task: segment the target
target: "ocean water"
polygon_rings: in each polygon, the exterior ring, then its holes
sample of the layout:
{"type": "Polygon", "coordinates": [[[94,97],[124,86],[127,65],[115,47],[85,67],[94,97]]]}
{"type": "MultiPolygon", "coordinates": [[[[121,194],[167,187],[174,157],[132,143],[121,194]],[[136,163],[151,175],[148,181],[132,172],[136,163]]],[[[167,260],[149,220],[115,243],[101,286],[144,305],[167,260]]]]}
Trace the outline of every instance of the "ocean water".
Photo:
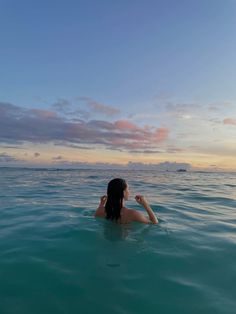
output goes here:
{"type": "Polygon", "coordinates": [[[193,313],[236,314],[236,173],[156,173],[152,171],[48,170],[0,168],[0,314],[23,314],[118,313],[122,314],[157,313],[185,314],[193,313]],[[125,178],[129,183],[131,190],[131,199],[126,203],[127,207],[142,209],[133,199],[136,193],[145,194],[160,220],[159,225],[146,225],[135,223],[128,225],[119,225],[100,218],[95,219],[93,215],[100,198],[106,191],[107,182],[117,176],[125,178]]]}

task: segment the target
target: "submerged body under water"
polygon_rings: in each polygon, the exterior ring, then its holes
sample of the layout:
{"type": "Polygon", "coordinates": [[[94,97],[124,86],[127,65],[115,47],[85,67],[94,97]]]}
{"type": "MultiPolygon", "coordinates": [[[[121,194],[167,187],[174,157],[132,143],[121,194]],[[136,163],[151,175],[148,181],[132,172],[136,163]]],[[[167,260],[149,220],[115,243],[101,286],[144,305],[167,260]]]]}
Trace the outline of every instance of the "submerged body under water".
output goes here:
{"type": "Polygon", "coordinates": [[[236,173],[162,173],[150,171],[48,170],[0,168],[0,314],[95,313],[149,313],[195,313],[234,314],[236,307],[236,173]],[[138,194],[145,194],[160,221],[159,225],[146,225],[138,223],[127,225],[120,225],[106,220],[92,217],[101,197],[105,193],[108,180],[117,176],[125,178],[129,183],[131,191],[131,199],[126,203],[127,207],[143,210],[132,197],[138,194]]]}

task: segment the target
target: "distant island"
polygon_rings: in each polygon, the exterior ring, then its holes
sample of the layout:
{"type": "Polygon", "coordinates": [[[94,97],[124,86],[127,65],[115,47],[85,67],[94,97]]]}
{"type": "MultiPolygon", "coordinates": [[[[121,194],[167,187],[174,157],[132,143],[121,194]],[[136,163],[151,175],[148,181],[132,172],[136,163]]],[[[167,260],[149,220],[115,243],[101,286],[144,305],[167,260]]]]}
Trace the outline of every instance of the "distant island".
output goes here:
{"type": "Polygon", "coordinates": [[[177,172],[187,172],[187,170],[185,169],[178,169],[177,172]]]}

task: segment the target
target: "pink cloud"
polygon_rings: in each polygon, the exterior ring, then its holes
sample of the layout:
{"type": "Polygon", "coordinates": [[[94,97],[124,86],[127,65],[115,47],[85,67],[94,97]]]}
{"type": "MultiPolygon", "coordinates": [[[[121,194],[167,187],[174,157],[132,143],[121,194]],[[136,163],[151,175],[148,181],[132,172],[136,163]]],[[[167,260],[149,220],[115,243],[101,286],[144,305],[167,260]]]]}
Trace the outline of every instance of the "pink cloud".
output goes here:
{"type": "Polygon", "coordinates": [[[56,145],[69,145],[85,146],[93,148],[95,144],[106,148],[116,150],[148,150],[157,149],[159,144],[168,138],[169,130],[165,128],[157,128],[148,125],[140,126],[129,120],[118,120],[113,122],[101,120],[92,120],[88,121],[84,120],[75,121],[59,116],[55,112],[39,109],[27,109],[7,104],[4,104],[4,115],[0,115],[0,142],[13,144],[16,143],[20,144],[24,142],[39,143],[47,143],[52,142],[56,145]]]}
{"type": "Polygon", "coordinates": [[[139,126],[133,123],[128,120],[119,120],[115,122],[114,123],[115,128],[121,131],[127,131],[133,134],[134,139],[142,141],[149,141],[149,139],[156,143],[163,141],[168,138],[169,130],[166,128],[155,128],[146,124],[144,127],[139,127],[139,126]]]}
{"type": "Polygon", "coordinates": [[[128,130],[137,131],[141,129],[133,123],[127,120],[119,120],[115,122],[114,125],[117,129],[122,130],[128,130]]]}
{"type": "Polygon", "coordinates": [[[52,111],[45,110],[39,109],[31,109],[30,111],[36,116],[40,118],[46,119],[50,118],[54,118],[57,117],[57,113],[52,111]]]}
{"type": "Polygon", "coordinates": [[[231,118],[227,118],[223,120],[224,125],[225,124],[232,125],[236,125],[236,119],[231,118]]]}
{"type": "Polygon", "coordinates": [[[132,150],[154,148],[158,144],[162,142],[168,138],[169,130],[165,128],[154,128],[150,126],[140,127],[131,122],[127,120],[120,120],[115,122],[114,121],[115,132],[113,133],[113,137],[110,144],[115,147],[115,145],[125,149],[132,150]],[[117,135],[116,130],[120,131],[117,135]],[[152,131],[150,130],[155,129],[152,131]]]}
{"type": "Polygon", "coordinates": [[[169,132],[170,131],[166,128],[159,128],[155,130],[154,136],[155,142],[160,142],[165,140],[166,139],[167,139],[169,132]]]}

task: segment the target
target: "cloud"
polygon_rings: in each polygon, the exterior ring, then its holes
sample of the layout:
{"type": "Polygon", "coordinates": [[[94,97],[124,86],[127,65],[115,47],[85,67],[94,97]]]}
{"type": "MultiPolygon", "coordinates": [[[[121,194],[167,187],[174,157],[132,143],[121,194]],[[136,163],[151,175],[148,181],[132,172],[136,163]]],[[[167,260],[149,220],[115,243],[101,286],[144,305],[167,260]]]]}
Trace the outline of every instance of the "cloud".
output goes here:
{"type": "Polygon", "coordinates": [[[156,149],[158,144],[164,141],[168,138],[169,130],[166,128],[155,128],[151,126],[140,126],[128,120],[119,120],[112,122],[101,120],[94,120],[86,121],[82,119],[76,122],[59,116],[52,111],[41,110],[37,109],[26,109],[10,104],[0,103],[0,143],[13,143],[18,144],[26,142],[35,143],[47,143],[52,142],[56,144],[65,142],[77,145],[92,145],[97,144],[107,148],[128,150],[139,149],[156,149]]]}
{"type": "Polygon", "coordinates": [[[216,105],[209,105],[208,109],[209,111],[213,111],[214,112],[215,111],[216,112],[220,111],[220,108],[216,105]]]}
{"type": "Polygon", "coordinates": [[[213,111],[220,111],[221,109],[225,109],[225,107],[230,107],[235,103],[233,103],[229,101],[222,101],[220,102],[215,102],[208,105],[208,110],[213,111]]]}
{"type": "Polygon", "coordinates": [[[151,155],[156,154],[161,154],[165,152],[165,150],[155,150],[147,149],[145,150],[132,150],[132,153],[138,154],[142,153],[143,154],[153,154],[151,155]]]}
{"type": "Polygon", "coordinates": [[[227,118],[223,120],[224,125],[225,124],[232,125],[236,125],[236,119],[232,118],[227,118]]]}
{"type": "Polygon", "coordinates": [[[56,146],[61,146],[65,147],[74,148],[82,150],[91,150],[95,148],[91,146],[87,146],[76,144],[72,144],[65,141],[57,141],[57,142],[53,144],[56,146]]]}
{"type": "Polygon", "coordinates": [[[53,157],[52,160],[57,161],[63,160],[63,157],[60,155],[53,157]]]}
{"type": "Polygon", "coordinates": [[[52,105],[56,110],[61,111],[63,112],[67,110],[71,107],[71,103],[68,100],[60,98],[61,99],[59,99],[52,105]]]}
{"type": "Polygon", "coordinates": [[[75,107],[71,101],[61,98],[59,98],[56,102],[52,104],[52,109],[57,111],[57,112],[61,114],[65,114],[72,117],[72,120],[78,120],[78,117],[85,119],[87,119],[89,118],[91,114],[87,111],[83,109],[79,108],[74,109],[76,108],[75,107]]]}
{"type": "Polygon", "coordinates": [[[57,113],[52,111],[37,109],[33,109],[29,110],[29,114],[31,112],[33,116],[45,119],[57,118],[57,113]]]}
{"type": "Polygon", "coordinates": [[[13,149],[25,149],[23,147],[10,145],[11,146],[5,145],[1,145],[1,148],[5,148],[10,149],[8,148],[13,149]]]}
{"type": "Polygon", "coordinates": [[[235,157],[236,155],[236,148],[234,144],[235,143],[230,142],[228,145],[226,142],[226,140],[222,141],[218,143],[217,142],[219,141],[215,141],[211,143],[211,145],[206,144],[199,146],[195,145],[189,146],[189,149],[191,149],[191,151],[195,153],[206,154],[209,156],[211,155],[215,157],[216,156],[220,156],[235,157]]]}
{"type": "Polygon", "coordinates": [[[168,115],[176,118],[185,119],[191,119],[197,116],[201,110],[202,109],[202,105],[195,103],[177,103],[167,102],[165,106],[165,110],[167,111],[168,115]]]}
{"type": "Polygon", "coordinates": [[[166,147],[168,148],[161,149],[157,149],[153,150],[155,149],[138,150],[132,150],[132,153],[136,153],[149,154],[163,154],[167,153],[170,154],[183,152],[184,150],[180,148],[172,147],[166,147]]]}
{"type": "Polygon", "coordinates": [[[96,113],[100,113],[105,115],[108,116],[113,116],[121,112],[120,111],[120,110],[111,106],[106,105],[98,102],[88,97],[78,97],[77,99],[86,103],[87,106],[91,108],[90,109],[96,112],[96,113]]]}
{"type": "Polygon", "coordinates": [[[2,153],[0,153],[0,163],[9,163],[18,161],[21,161],[15,158],[15,157],[4,152],[2,153]]]}
{"type": "Polygon", "coordinates": [[[184,151],[184,149],[180,148],[172,147],[168,147],[166,151],[168,153],[179,153],[184,151]]]}
{"type": "Polygon", "coordinates": [[[62,114],[71,115],[75,120],[77,116],[78,116],[83,119],[89,119],[94,113],[101,114],[102,114],[109,117],[117,114],[120,113],[120,110],[111,106],[106,105],[98,102],[88,97],[76,97],[75,100],[80,102],[79,107],[78,109],[78,104],[76,104],[68,100],[63,98],[59,98],[56,102],[52,104],[52,108],[58,112],[62,114]],[[83,108],[85,105],[86,109],[83,108]]]}
{"type": "Polygon", "coordinates": [[[133,123],[127,120],[120,120],[115,122],[115,126],[117,129],[124,130],[128,130],[139,131],[140,128],[139,128],[133,123]]]}

